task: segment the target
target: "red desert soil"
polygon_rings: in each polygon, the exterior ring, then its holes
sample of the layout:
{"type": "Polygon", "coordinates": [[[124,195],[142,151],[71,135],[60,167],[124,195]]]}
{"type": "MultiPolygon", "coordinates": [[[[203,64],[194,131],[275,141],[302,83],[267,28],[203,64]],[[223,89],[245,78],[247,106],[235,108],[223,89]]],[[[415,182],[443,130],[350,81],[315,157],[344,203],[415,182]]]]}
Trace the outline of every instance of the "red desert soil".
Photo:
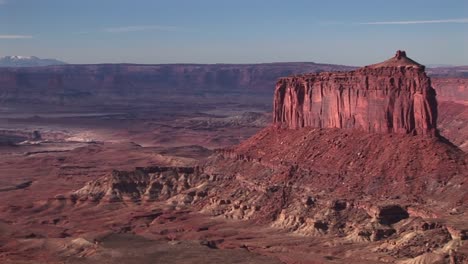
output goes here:
{"type": "MultiPolygon", "coordinates": [[[[227,113],[225,108],[211,104],[198,106],[192,101],[184,107],[180,101],[175,105],[158,105],[156,110],[133,109],[123,114],[86,117],[4,117],[10,128],[24,128],[12,132],[8,129],[0,133],[6,140],[1,152],[0,171],[0,263],[7,263],[221,263],[464,263],[468,261],[467,154],[436,133],[437,126],[442,122],[441,132],[459,140],[454,143],[463,145],[464,138],[456,134],[454,120],[465,121],[461,104],[444,102],[435,105],[433,90],[422,66],[408,58],[404,52],[385,62],[349,72],[310,74],[280,79],[275,94],[274,123],[238,145],[232,147],[265,125],[264,115],[256,113],[227,113]],[[31,129],[41,124],[49,126],[40,130],[41,140],[31,129]],[[23,139],[30,143],[18,145],[23,139]]],[[[10,72],[2,77],[19,85],[29,80],[15,77],[16,72],[10,72]]],[[[131,83],[133,78],[112,76],[105,83],[131,83]]],[[[104,74],[111,66],[87,66],[86,70],[98,70],[89,74],[104,74]]],[[[158,70],[179,70],[189,66],[171,69],[158,66],[158,70]]],[[[229,73],[219,80],[227,80],[235,70],[229,73]]],[[[62,68],[52,66],[53,71],[61,72],[62,68]]],[[[57,81],[57,87],[66,87],[57,81]]]]}

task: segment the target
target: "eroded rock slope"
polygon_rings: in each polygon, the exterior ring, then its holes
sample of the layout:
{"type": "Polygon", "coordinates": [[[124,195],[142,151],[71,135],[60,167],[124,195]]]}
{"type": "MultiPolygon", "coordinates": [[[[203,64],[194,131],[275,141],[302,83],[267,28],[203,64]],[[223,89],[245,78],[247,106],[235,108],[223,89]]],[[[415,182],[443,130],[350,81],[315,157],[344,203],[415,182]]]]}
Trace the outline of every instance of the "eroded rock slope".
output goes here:
{"type": "MultiPolygon", "coordinates": [[[[467,231],[468,170],[465,153],[436,134],[437,108],[434,92],[422,66],[408,59],[403,52],[398,52],[396,56],[388,61],[346,73],[326,73],[281,79],[275,94],[275,123],[236,147],[220,150],[197,168],[141,168],[131,172],[116,172],[90,183],[67,197],[74,205],[90,202],[95,204],[122,203],[132,206],[160,201],[179,209],[190,207],[208,215],[231,219],[244,220],[308,237],[325,237],[338,256],[351,263],[464,263],[467,259],[467,231]],[[364,255],[355,251],[343,252],[340,247],[347,243],[363,249],[364,255]]],[[[301,262],[292,256],[290,262],[301,262]]],[[[273,255],[282,253],[268,252],[273,255]]]]}

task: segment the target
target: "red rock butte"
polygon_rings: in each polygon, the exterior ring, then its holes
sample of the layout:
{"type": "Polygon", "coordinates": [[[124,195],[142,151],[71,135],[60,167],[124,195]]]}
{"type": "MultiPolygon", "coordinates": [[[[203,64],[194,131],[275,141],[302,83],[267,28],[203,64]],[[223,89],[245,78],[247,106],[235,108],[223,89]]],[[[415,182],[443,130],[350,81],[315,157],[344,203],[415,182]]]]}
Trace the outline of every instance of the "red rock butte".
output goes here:
{"type": "Polygon", "coordinates": [[[283,127],[295,129],[303,127],[326,128],[350,128],[368,132],[431,135],[436,135],[437,109],[436,93],[432,87],[430,78],[426,75],[424,66],[407,57],[405,51],[398,51],[394,57],[381,63],[366,66],[353,71],[343,72],[326,72],[300,75],[282,78],[277,82],[274,99],[274,123],[283,127]]]}

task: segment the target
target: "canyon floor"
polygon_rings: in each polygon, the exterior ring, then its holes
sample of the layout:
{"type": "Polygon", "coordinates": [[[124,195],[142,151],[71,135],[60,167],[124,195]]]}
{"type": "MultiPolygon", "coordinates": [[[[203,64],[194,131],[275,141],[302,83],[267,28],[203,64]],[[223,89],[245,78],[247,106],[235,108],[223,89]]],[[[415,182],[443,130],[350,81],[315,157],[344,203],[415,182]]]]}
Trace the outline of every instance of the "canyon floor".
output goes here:
{"type": "MultiPolygon", "coordinates": [[[[0,262],[5,263],[117,263],[190,263],[215,263],[221,261],[228,263],[276,263],[271,257],[264,257],[241,247],[233,250],[215,250],[199,235],[207,232],[193,230],[194,236],[182,241],[169,240],[163,235],[158,236],[115,230],[123,228],[140,212],[155,210],[163,205],[154,204],[151,208],[131,208],[127,210],[93,209],[92,218],[84,216],[90,211],[75,215],[77,221],[84,221],[83,230],[77,229],[60,228],[61,221],[70,211],[58,209],[45,213],[32,212],[26,209],[35,203],[77,190],[89,181],[106,175],[113,170],[131,170],[139,166],[191,166],[210,155],[216,149],[237,144],[249,137],[271,121],[268,106],[262,107],[262,98],[252,103],[226,102],[222,105],[196,104],[177,104],[140,107],[117,106],[96,108],[18,105],[3,107],[0,111],[0,173],[2,177],[0,184],[1,215],[0,250],[0,262]],[[101,226],[100,220],[113,216],[118,223],[116,227],[101,226]],[[101,242],[98,246],[92,243],[97,233],[101,242]]],[[[218,221],[205,216],[193,218],[193,226],[210,224],[218,221]]],[[[234,234],[238,223],[224,225],[225,232],[234,234]]],[[[237,242],[244,239],[232,238],[237,242]]]]}
{"type": "MultiPolygon", "coordinates": [[[[454,248],[460,255],[468,255],[468,249],[458,244],[461,238],[453,240],[441,221],[446,221],[457,228],[450,231],[465,239],[467,229],[464,205],[456,207],[442,219],[432,221],[410,218],[390,226],[380,225],[367,228],[367,217],[349,208],[350,202],[337,200],[322,191],[312,192],[317,194],[316,198],[296,198],[308,206],[316,202],[319,214],[330,218],[325,222],[315,221],[309,224],[307,218],[296,212],[276,212],[255,208],[250,202],[271,194],[271,203],[280,202],[279,193],[286,197],[289,189],[282,187],[263,186],[255,181],[258,173],[271,173],[269,167],[281,163],[280,176],[295,167],[287,162],[295,153],[282,153],[270,146],[286,144],[298,148],[302,147],[295,139],[318,136],[316,131],[298,131],[297,135],[285,134],[283,138],[268,139],[268,135],[259,134],[259,145],[283,156],[260,162],[247,146],[255,148],[256,143],[248,139],[272,122],[270,98],[254,97],[212,103],[208,100],[197,102],[157,102],[149,106],[116,105],[93,107],[79,107],[47,105],[11,105],[0,108],[0,249],[0,262],[9,264],[66,263],[74,264],[103,263],[345,263],[391,263],[405,259],[402,263],[424,263],[429,259],[435,263],[444,263],[450,260],[442,256],[454,248]],[[150,201],[134,197],[133,187],[125,187],[121,190],[123,199],[108,202],[74,200],[73,195],[91,183],[104,186],[114,172],[133,172],[135,168],[162,167],[190,168],[198,165],[217,152],[235,161],[226,165],[225,171],[241,171],[255,175],[251,181],[236,173],[236,186],[225,180],[203,182],[167,193],[167,198],[150,201]],[[209,200],[202,189],[215,183],[237,200],[212,200],[202,205],[192,206],[192,200],[198,197],[209,200]],[[267,219],[250,218],[248,210],[265,210],[267,219]],[[359,233],[346,233],[343,218],[348,218],[346,225],[355,222],[359,233]],[[229,207],[220,213],[206,209],[225,204],[229,207]],[[404,238],[392,238],[393,231],[404,234],[404,238]],[[234,154],[229,149],[243,142],[234,154]]],[[[463,104],[441,102],[441,131],[462,149],[466,149],[466,108],[463,104]]],[[[348,142],[345,135],[330,131],[326,145],[334,147],[322,153],[331,157],[335,155],[334,148],[348,142]]],[[[340,163],[315,154],[325,166],[321,169],[331,171],[326,166],[340,163]]],[[[398,204],[401,197],[382,194],[382,200],[398,204]]],[[[356,135],[355,138],[373,142],[379,139],[356,135]]],[[[208,160],[208,168],[215,162],[219,170],[223,161],[208,160]]],[[[462,152],[453,152],[447,158],[456,160],[462,152]]],[[[361,196],[357,199],[369,202],[369,197],[361,196]]],[[[413,207],[417,208],[418,201],[415,197],[413,207]]],[[[406,144],[417,144],[412,141],[402,141],[406,144]]],[[[296,193],[305,193],[311,190],[300,190],[296,193]]],[[[270,202],[260,202],[268,208],[270,202]]],[[[394,139],[386,138],[389,145],[394,139]]],[[[295,204],[287,208],[298,209],[295,204]]],[[[217,172],[209,172],[214,178],[217,172]]],[[[425,141],[424,146],[433,144],[425,141]]],[[[395,185],[396,190],[403,185],[395,185]]]]}

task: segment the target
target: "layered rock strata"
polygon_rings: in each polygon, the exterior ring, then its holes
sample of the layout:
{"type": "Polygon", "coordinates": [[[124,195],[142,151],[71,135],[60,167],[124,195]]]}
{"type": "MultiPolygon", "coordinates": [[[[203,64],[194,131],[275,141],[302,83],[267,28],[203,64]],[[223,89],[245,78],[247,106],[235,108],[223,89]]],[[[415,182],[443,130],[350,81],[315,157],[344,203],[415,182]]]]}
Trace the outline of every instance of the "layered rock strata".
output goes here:
{"type": "Polygon", "coordinates": [[[432,134],[436,133],[437,111],[437,106],[435,90],[431,87],[431,81],[424,71],[425,67],[408,58],[404,51],[398,51],[394,57],[384,62],[364,67],[354,71],[344,72],[308,74],[282,78],[277,82],[274,99],[274,122],[289,128],[311,127],[316,128],[355,128],[366,132],[432,134]]]}
{"type": "MultiPolygon", "coordinates": [[[[326,73],[281,79],[275,95],[275,125],[266,128],[239,145],[228,149],[220,150],[196,167],[161,167],[139,168],[133,171],[116,171],[99,179],[91,181],[81,189],[59,198],[78,208],[89,209],[88,204],[105,207],[110,204],[130,208],[161,203],[178,211],[193,210],[205,215],[241,220],[301,235],[323,237],[331,245],[351,244],[377,255],[356,263],[377,263],[384,259],[386,263],[437,263],[431,260],[449,260],[453,263],[464,263],[467,253],[466,235],[468,228],[466,218],[468,194],[467,156],[464,152],[438,137],[409,136],[405,133],[431,134],[436,131],[437,107],[433,90],[422,66],[407,58],[404,52],[398,52],[394,59],[347,73],[326,73]],[[398,134],[378,134],[369,132],[389,132],[398,134]],[[351,130],[335,128],[356,128],[351,130]]],[[[143,225],[127,225],[124,230],[131,231],[141,228],[150,229],[162,222],[153,221],[161,215],[159,211],[151,212],[151,221],[143,225]]],[[[361,254],[346,252],[346,262],[351,254],[361,254]]],[[[341,248],[335,248],[334,252],[341,252],[341,248]]],[[[293,259],[286,263],[299,263],[293,259]]]]}
{"type": "Polygon", "coordinates": [[[297,73],[345,70],[354,68],[348,66],[308,63],[271,63],[267,64],[163,64],[152,65],[118,64],[74,65],[61,65],[42,67],[12,68],[0,68],[0,101],[7,103],[51,103],[69,105],[88,105],[92,104],[103,105],[128,103],[132,101],[145,102],[159,100],[168,101],[174,97],[182,98],[186,101],[192,96],[199,96],[203,94],[209,94],[216,95],[230,93],[237,94],[245,92],[251,95],[270,97],[272,85],[278,77],[297,73]]]}

